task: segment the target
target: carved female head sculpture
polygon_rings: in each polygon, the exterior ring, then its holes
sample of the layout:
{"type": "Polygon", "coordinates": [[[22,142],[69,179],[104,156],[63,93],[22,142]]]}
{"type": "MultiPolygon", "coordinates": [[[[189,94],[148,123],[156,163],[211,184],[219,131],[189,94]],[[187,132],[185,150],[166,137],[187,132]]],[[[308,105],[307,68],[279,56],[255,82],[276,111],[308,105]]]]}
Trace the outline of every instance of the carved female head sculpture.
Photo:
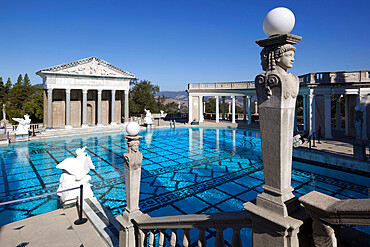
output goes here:
{"type": "Polygon", "coordinates": [[[138,151],[139,145],[139,141],[137,140],[133,140],[129,142],[128,143],[128,153],[137,153],[138,151]]]}
{"type": "Polygon", "coordinates": [[[269,71],[276,70],[276,66],[280,67],[286,71],[288,68],[292,68],[293,66],[294,58],[294,54],[296,49],[293,45],[289,44],[284,44],[286,45],[279,45],[270,47],[266,47],[262,50],[260,54],[261,56],[261,65],[263,70],[265,71],[269,71]]]}

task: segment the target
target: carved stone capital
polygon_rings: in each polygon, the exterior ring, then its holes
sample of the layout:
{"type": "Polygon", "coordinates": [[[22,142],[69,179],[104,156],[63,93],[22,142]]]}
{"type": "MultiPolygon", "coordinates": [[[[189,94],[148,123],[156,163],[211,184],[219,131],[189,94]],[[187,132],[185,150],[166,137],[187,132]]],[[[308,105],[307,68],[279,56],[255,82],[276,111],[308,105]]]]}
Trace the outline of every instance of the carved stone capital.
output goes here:
{"type": "Polygon", "coordinates": [[[127,139],[128,149],[127,153],[124,154],[124,160],[125,168],[129,169],[130,170],[136,170],[140,168],[142,163],[143,156],[141,152],[139,152],[139,147],[140,141],[138,140],[142,137],[140,136],[126,136],[127,139]]]}

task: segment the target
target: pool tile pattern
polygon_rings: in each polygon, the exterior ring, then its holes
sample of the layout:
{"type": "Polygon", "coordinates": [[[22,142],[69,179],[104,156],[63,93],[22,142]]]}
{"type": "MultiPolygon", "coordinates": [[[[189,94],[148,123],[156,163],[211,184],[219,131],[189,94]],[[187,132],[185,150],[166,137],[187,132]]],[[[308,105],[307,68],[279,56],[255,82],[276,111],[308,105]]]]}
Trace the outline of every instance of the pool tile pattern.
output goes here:
{"type": "MultiPolygon", "coordinates": [[[[208,213],[239,210],[243,210],[243,203],[253,199],[262,191],[263,179],[263,171],[259,133],[251,130],[187,128],[161,129],[141,132],[140,150],[143,154],[140,206],[141,210],[153,217],[158,216],[199,213],[208,213]]],[[[15,143],[0,150],[0,202],[33,196],[56,191],[58,187],[61,170],[54,167],[66,158],[75,156],[75,149],[86,146],[86,150],[91,157],[96,169],[90,172],[92,187],[96,197],[116,216],[122,213],[125,207],[124,161],[123,156],[127,149],[126,140],[122,132],[96,135],[53,139],[23,143],[15,143]]],[[[315,170],[304,170],[292,169],[292,185],[295,189],[294,193],[299,196],[314,190],[342,199],[353,198],[368,198],[368,188],[353,182],[342,181],[337,177],[331,177],[315,174],[315,170]]],[[[34,200],[0,207],[0,225],[56,209],[57,205],[56,195],[34,200]]],[[[216,232],[208,229],[207,238],[211,239],[216,232]]],[[[250,229],[244,229],[246,238],[250,240],[250,229]]],[[[226,246],[230,246],[230,241],[225,241],[226,246]]]]}

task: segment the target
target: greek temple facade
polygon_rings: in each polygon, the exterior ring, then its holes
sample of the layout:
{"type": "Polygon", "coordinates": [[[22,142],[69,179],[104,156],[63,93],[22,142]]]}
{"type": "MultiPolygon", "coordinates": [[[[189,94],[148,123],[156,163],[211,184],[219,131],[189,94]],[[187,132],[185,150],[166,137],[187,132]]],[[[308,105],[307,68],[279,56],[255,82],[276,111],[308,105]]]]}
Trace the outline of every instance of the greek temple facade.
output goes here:
{"type": "MultiPolygon", "coordinates": [[[[330,72],[310,73],[299,76],[300,83],[299,96],[303,98],[303,129],[310,134],[320,132],[322,137],[332,138],[332,130],[342,131],[344,135],[355,137],[354,118],[354,107],[361,104],[363,111],[363,139],[367,141],[370,137],[370,128],[368,127],[370,122],[370,71],[345,71],[343,72],[330,72]],[[335,108],[335,114],[336,118],[332,122],[332,108],[335,108]],[[341,106],[341,101],[344,101],[344,110],[341,106]],[[344,122],[340,119],[344,115],[344,122]]],[[[250,125],[252,122],[251,111],[252,100],[255,99],[256,93],[254,81],[244,81],[242,82],[195,83],[189,83],[187,92],[189,96],[189,123],[194,121],[204,122],[204,97],[215,97],[216,101],[216,123],[225,118],[225,97],[231,97],[232,100],[231,105],[232,123],[236,123],[235,116],[235,97],[243,97],[243,120],[247,120],[250,125]],[[220,117],[219,111],[220,103],[222,108],[220,117]]]]}
{"type": "Polygon", "coordinates": [[[95,57],[91,57],[84,59],[40,70],[36,74],[43,78],[44,100],[44,125],[48,128],[66,128],[96,126],[121,123],[124,115],[124,121],[128,121],[129,117],[129,92],[130,80],[135,79],[134,75],[103,60],[95,57]]]}

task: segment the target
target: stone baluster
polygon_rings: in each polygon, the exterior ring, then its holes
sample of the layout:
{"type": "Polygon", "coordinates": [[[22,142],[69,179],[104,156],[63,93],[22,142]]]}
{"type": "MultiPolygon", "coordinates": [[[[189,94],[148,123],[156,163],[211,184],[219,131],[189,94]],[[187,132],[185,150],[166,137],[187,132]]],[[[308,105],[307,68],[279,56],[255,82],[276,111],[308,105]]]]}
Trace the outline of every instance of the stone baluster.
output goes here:
{"type": "Polygon", "coordinates": [[[165,244],[164,231],[163,229],[159,229],[159,233],[158,246],[160,247],[164,247],[165,244]]]}
{"type": "Polygon", "coordinates": [[[150,230],[149,233],[149,239],[148,246],[150,247],[154,247],[154,241],[155,239],[153,230],[150,230]]]}
{"type": "Polygon", "coordinates": [[[199,228],[198,231],[199,229],[198,245],[200,247],[206,247],[206,243],[205,230],[204,228],[199,228]]]}
{"type": "Polygon", "coordinates": [[[242,229],[238,228],[233,228],[232,244],[233,247],[242,247],[241,237],[240,234],[240,230],[242,229]]]}
{"type": "Polygon", "coordinates": [[[215,246],[218,247],[223,247],[225,246],[224,242],[223,231],[225,229],[221,228],[216,228],[216,233],[215,246]]]}
{"type": "Polygon", "coordinates": [[[190,229],[182,229],[184,230],[183,243],[183,247],[189,247],[190,245],[190,229]]]}
{"type": "Polygon", "coordinates": [[[171,229],[171,233],[170,244],[171,247],[176,247],[177,245],[177,229],[171,229]]]}
{"type": "Polygon", "coordinates": [[[138,245],[139,247],[143,247],[146,246],[146,234],[147,236],[146,232],[142,231],[144,230],[138,229],[138,245]]]}

